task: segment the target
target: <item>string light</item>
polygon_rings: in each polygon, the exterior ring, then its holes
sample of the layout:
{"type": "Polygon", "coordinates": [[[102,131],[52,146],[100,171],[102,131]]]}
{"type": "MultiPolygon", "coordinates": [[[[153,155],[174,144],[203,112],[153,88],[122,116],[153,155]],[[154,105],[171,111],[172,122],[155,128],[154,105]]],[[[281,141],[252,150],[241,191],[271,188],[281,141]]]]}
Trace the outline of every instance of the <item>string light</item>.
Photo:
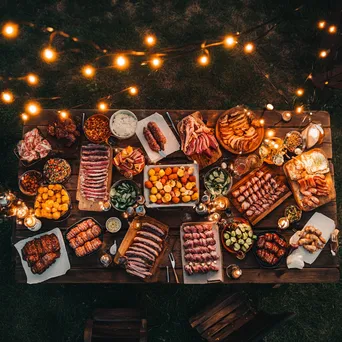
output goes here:
{"type": "Polygon", "coordinates": [[[259,122],[262,127],[265,123],[265,120],[264,119],[260,119],[259,122]]]}
{"type": "Polygon", "coordinates": [[[227,36],[224,41],[225,46],[229,48],[230,48],[234,47],[237,42],[237,40],[232,36],[227,36]]]}
{"type": "Polygon", "coordinates": [[[82,68],[82,72],[85,77],[90,78],[94,76],[95,72],[95,68],[90,65],[87,65],[82,68]]]}
{"type": "Polygon", "coordinates": [[[250,43],[247,43],[246,45],[245,43],[244,50],[246,53],[249,53],[253,52],[254,48],[254,44],[250,43]]]}
{"type": "Polygon", "coordinates": [[[98,109],[103,112],[107,111],[108,107],[107,103],[103,102],[99,102],[98,105],[98,109]]]}
{"type": "Polygon", "coordinates": [[[267,137],[269,137],[270,138],[275,136],[275,131],[273,129],[269,129],[269,131],[268,129],[266,133],[267,137]]]}
{"type": "Polygon", "coordinates": [[[147,37],[146,35],[145,42],[148,46],[154,46],[156,44],[156,40],[155,36],[151,35],[148,35],[147,37]]]}
{"type": "Polygon", "coordinates": [[[126,56],[122,55],[120,55],[116,57],[114,62],[115,66],[119,69],[124,69],[128,67],[129,62],[126,56]]]}
{"type": "Polygon", "coordinates": [[[309,74],[307,78],[309,79],[313,79],[311,78],[313,77],[312,74],[309,74]]]}
{"type": "Polygon", "coordinates": [[[326,80],[324,84],[327,85],[328,85],[329,82],[327,81],[326,80]]]}
{"type": "Polygon", "coordinates": [[[10,23],[7,23],[3,26],[2,31],[3,36],[10,39],[17,37],[17,36],[19,32],[19,27],[17,24],[9,22],[10,23]]]}
{"type": "Polygon", "coordinates": [[[24,122],[28,120],[29,119],[29,115],[25,114],[27,113],[23,113],[22,112],[21,117],[24,122]]]}
{"type": "Polygon", "coordinates": [[[69,117],[69,113],[67,111],[63,110],[61,111],[59,111],[59,116],[60,114],[61,119],[67,119],[69,117]]]}
{"type": "Polygon", "coordinates": [[[202,55],[198,58],[199,65],[200,63],[203,66],[205,66],[209,64],[209,59],[208,55],[204,54],[202,55]]]}
{"type": "Polygon", "coordinates": [[[51,48],[45,48],[42,52],[42,57],[47,63],[52,62],[56,60],[57,55],[55,50],[51,48]]]}
{"type": "Polygon", "coordinates": [[[38,115],[40,113],[41,109],[40,105],[36,102],[32,101],[30,102],[28,102],[25,107],[26,112],[27,112],[32,115],[38,115]]]}
{"type": "Polygon", "coordinates": [[[266,107],[267,110],[272,111],[274,108],[275,107],[271,104],[267,104],[266,107]]]}
{"type": "Polygon", "coordinates": [[[296,90],[297,97],[298,96],[302,96],[304,93],[304,89],[300,88],[296,90]]]}
{"type": "Polygon", "coordinates": [[[334,25],[333,25],[329,27],[328,32],[331,34],[335,34],[337,31],[337,27],[334,25]]]}
{"type": "Polygon", "coordinates": [[[325,21],[322,21],[318,22],[318,28],[320,29],[324,29],[326,25],[326,22],[325,21]]]}
{"type": "Polygon", "coordinates": [[[28,83],[32,85],[37,85],[39,81],[39,79],[37,75],[33,74],[28,74],[26,78],[28,83]]]}
{"type": "Polygon", "coordinates": [[[134,86],[133,86],[129,88],[129,93],[132,95],[136,95],[138,93],[138,89],[134,86]]]}
{"type": "Polygon", "coordinates": [[[162,65],[162,60],[158,57],[154,57],[151,61],[151,63],[152,67],[157,69],[158,68],[162,65]]]}
{"type": "Polygon", "coordinates": [[[328,54],[326,50],[322,50],[321,52],[320,50],[319,57],[321,58],[325,58],[327,55],[328,54]]]}
{"type": "Polygon", "coordinates": [[[12,103],[14,101],[14,97],[12,93],[9,91],[5,91],[1,93],[1,98],[4,103],[12,103]]]}
{"type": "Polygon", "coordinates": [[[297,114],[301,114],[303,111],[303,106],[297,106],[295,110],[297,114]]]}

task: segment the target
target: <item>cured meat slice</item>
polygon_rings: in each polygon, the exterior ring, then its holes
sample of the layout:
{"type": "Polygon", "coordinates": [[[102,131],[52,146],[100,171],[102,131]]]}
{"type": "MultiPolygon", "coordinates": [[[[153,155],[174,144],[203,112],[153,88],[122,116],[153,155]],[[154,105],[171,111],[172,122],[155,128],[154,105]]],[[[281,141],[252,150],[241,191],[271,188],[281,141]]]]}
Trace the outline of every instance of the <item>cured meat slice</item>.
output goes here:
{"type": "Polygon", "coordinates": [[[145,250],[156,257],[158,257],[159,253],[154,249],[142,243],[135,243],[131,246],[135,247],[134,246],[141,248],[145,250]]]}
{"type": "Polygon", "coordinates": [[[152,241],[157,243],[162,244],[163,240],[158,236],[157,236],[154,234],[147,231],[140,230],[137,232],[137,236],[145,237],[146,238],[152,240],[152,241]]]}
{"type": "Polygon", "coordinates": [[[161,246],[157,243],[147,238],[137,236],[134,238],[134,242],[141,243],[142,243],[152,248],[153,248],[160,253],[162,250],[161,246]]]}
{"type": "Polygon", "coordinates": [[[164,237],[165,235],[164,231],[160,228],[152,224],[146,222],[142,224],[142,228],[141,230],[150,232],[160,237],[164,237]]]}

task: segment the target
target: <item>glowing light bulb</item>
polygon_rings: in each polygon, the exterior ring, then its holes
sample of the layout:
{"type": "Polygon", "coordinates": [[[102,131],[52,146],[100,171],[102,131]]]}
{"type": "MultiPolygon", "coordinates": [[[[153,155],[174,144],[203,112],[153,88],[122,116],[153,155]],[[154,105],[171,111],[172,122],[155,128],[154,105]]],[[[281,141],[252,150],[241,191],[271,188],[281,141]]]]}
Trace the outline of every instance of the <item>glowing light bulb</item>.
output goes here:
{"type": "Polygon", "coordinates": [[[260,125],[262,125],[263,126],[265,122],[265,120],[264,119],[260,119],[259,121],[260,125]]]}
{"type": "Polygon", "coordinates": [[[320,50],[319,57],[321,58],[325,58],[327,55],[328,54],[326,50],[322,50],[321,52],[320,50]]]}
{"type": "Polygon", "coordinates": [[[205,66],[209,64],[209,59],[208,55],[201,55],[198,59],[199,64],[202,64],[200,65],[205,66]]]}
{"type": "Polygon", "coordinates": [[[17,24],[9,22],[10,23],[7,23],[3,26],[2,31],[3,36],[10,39],[17,37],[17,36],[19,32],[19,27],[17,24]]]}
{"type": "Polygon", "coordinates": [[[266,109],[271,111],[272,109],[273,111],[274,107],[272,104],[267,104],[266,107],[266,109]]]}
{"type": "Polygon", "coordinates": [[[299,88],[299,89],[296,90],[297,97],[298,96],[302,96],[304,93],[304,89],[299,88]]]}
{"type": "Polygon", "coordinates": [[[45,48],[42,53],[42,57],[45,61],[49,63],[50,62],[54,62],[52,61],[56,60],[57,55],[55,50],[51,48],[45,48]]]}
{"type": "Polygon", "coordinates": [[[324,29],[325,25],[326,27],[326,22],[324,21],[319,21],[318,24],[318,28],[320,29],[324,29]]]}
{"type": "Polygon", "coordinates": [[[253,51],[255,47],[254,48],[254,44],[251,43],[247,43],[246,45],[245,43],[244,50],[246,53],[249,53],[253,52],[253,51]]]}
{"type": "Polygon", "coordinates": [[[312,74],[309,74],[307,78],[309,79],[313,79],[311,78],[313,77],[312,74]]]}
{"type": "Polygon", "coordinates": [[[124,69],[128,67],[129,62],[127,58],[123,55],[120,55],[116,57],[114,62],[116,67],[120,69],[124,69]]]}
{"type": "Polygon", "coordinates": [[[235,46],[236,43],[237,45],[237,40],[232,36],[227,36],[224,41],[225,46],[230,48],[235,46]]]}
{"type": "Polygon", "coordinates": [[[36,102],[35,102],[31,101],[33,102],[28,102],[25,107],[26,112],[27,112],[32,115],[36,115],[40,113],[41,109],[40,105],[36,102]]]}
{"type": "Polygon", "coordinates": [[[138,89],[135,87],[133,86],[129,88],[129,93],[132,95],[136,95],[138,93],[138,89]]]}
{"type": "Polygon", "coordinates": [[[326,85],[330,82],[327,81],[326,80],[324,84],[326,85]]]}
{"type": "Polygon", "coordinates": [[[99,110],[104,112],[105,111],[109,108],[108,107],[107,103],[103,102],[99,102],[98,104],[98,108],[99,110]]]}
{"type": "Polygon", "coordinates": [[[295,110],[297,114],[301,114],[303,111],[303,106],[297,106],[295,110]]]}
{"type": "Polygon", "coordinates": [[[1,98],[3,102],[8,103],[12,103],[14,101],[14,97],[12,93],[9,91],[5,91],[1,93],[1,98]]]}
{"type": "Polygon", "coordinates": [[[90,65],[87,65],[82,68],[82,72],[85,77],[90,78],[94,76],[95,72],[95,68],[90,65]]]}
{"type": "Polygon", "coordinates": [[[34,85],[38,84],[39,80],[38,76],[33,74],[28,74],[27,77],[27,82],[32,85],[34,85]]]}
{"type": "Polygon", "coordinates": [[[22,113],[21,116],[21,117],[24,122],[28,120],[29,118],[29,117],[26,113],[22,113]]]}
{"type": "Polygon", "coordinates": [[[151,62],[153,68],[159,68],[161,66],[162,62],[162,60],[158,57],[156,57],[152,59],[151,62]]]}
{"type": "Polygon", "coordinates": [[[151,35],[148,35],[147,37],[146,35],[145,42],[148,46],[154,46],[156,44],[156,40],[155,36],[151,35]]]}
{"type": "Polygon", "coordinates": [[[337,31],[337,27],[334,25],[333,25],[329,27],[328,32],[331,34],[335,34],[337,31]]]}
{"type": "Polygon", "coordinates": [[[267,137],[269,137],[270,138],[275,136],[275,131],[271,129],[269,129],[266,133],[267,137]]]}
{"type": "Polygon", "coordinates": [[[63,119],[67,119],[69,115],[69,113],[67,111],[63,110],[59,112],[60,117],[63,119]]]}

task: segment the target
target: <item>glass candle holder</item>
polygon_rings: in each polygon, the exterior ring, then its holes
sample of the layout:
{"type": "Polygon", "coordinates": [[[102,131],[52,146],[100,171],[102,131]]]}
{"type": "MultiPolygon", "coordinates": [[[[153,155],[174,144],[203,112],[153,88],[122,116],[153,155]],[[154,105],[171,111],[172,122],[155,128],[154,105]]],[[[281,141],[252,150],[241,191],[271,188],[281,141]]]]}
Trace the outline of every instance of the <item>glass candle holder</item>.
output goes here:
{"type": "Polygon", "coordinates": [[[29,230],[34,231],[38,231],[41,227],[42,225],[40,220],[34,216],[32,215],[28,215],[24,220],[24,224],[29,230]]]}
{"type": "Polygon", "coordinates": [[[231,279],[238,279],[240,278],[242,274],[242,270],[241,269],[238,265],[234,264],[230,264],[226,269],[226,273],[228,278],[231,279]]]}
{"type": "Polygon", "coordinates": [[[195,205],[195,210],[198,215],[202,215],[203,216],[207,214],[208,213],[208,209],[206,205],[207,204],[201,203],[199,203],[196,207],[195,205]]]}
{"type": "Polygon", "coordinates": [[[109,211],[111,208],[111,203],[108,201],[104,202],[100,201],[99,204],[102,211],[109,211]]]}

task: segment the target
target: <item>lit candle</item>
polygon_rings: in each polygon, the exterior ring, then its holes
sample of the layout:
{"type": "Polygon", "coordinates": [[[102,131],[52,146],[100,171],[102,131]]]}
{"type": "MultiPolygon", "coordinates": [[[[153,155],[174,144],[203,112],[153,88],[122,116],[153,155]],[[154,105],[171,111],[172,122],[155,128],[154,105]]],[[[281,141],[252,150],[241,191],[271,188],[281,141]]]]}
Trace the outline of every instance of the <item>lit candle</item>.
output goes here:
{"type": "Polygon", "coordinates": [[[198,206],[195,207],[195,210],[198,215],[206,215],[208,213],[208,209],[206,205],[207,204],[201,203],[199,203],[198,206]]]}
{"type": "Polygon", "coordinates": [[[111,208],[111,203],[108,201],[104,202],[100,201],[99,204],[102,211],[109,211],[111,208]]]}
{"type": "Polygon", "coordinates": [[[226,269],[226,273],[228,277],[228,278],[233,279],[238,279],[240,278],[242,274],[242,270],[241,269],[238,265],[234,264],[230,264],[226,269]]]}
{"type": "Polygon", "coordinates": [[[24,224],[29,230],[34,231],[38,231],[41,227],[42,226],[41,221],[34,216],[32,215],[28,215],[24,220],[24,224]]]}
{"type": "Polygon", "coordinates": [[[220,210],[222,211],[226,209],[227,209],[227,208],[229,204],[229,203],[228,199],[224,196],[220,196],[216,198],[215,203],[216,210],[220,210]]]}
{"type": "Polygon", "coordinates": [[[288,228],[290,223],[288,218],[286,217],[281,217],[278,221],[278,225],[279,229],[286,229],[288,228]]]}
{"type": "Polygon", "coordinates": [[[123,212],[122,215],[123,218],[127,219],[128,217],[128,216],[127,212],[123,212]]]}
{"type": "Polygon", "coordinates": [[[216,222],[220,220],[221,216],[219,213],[215,212],[211,214],[208,219],[210,220],[208,221],[214,221],[216,222]]]}
{"type": "Polygon", "coordinates": [[[283,121],[288,122],[292,119],[292,114],[289,112],[284,112],[283,111],[282,116],[283,121]]]}

